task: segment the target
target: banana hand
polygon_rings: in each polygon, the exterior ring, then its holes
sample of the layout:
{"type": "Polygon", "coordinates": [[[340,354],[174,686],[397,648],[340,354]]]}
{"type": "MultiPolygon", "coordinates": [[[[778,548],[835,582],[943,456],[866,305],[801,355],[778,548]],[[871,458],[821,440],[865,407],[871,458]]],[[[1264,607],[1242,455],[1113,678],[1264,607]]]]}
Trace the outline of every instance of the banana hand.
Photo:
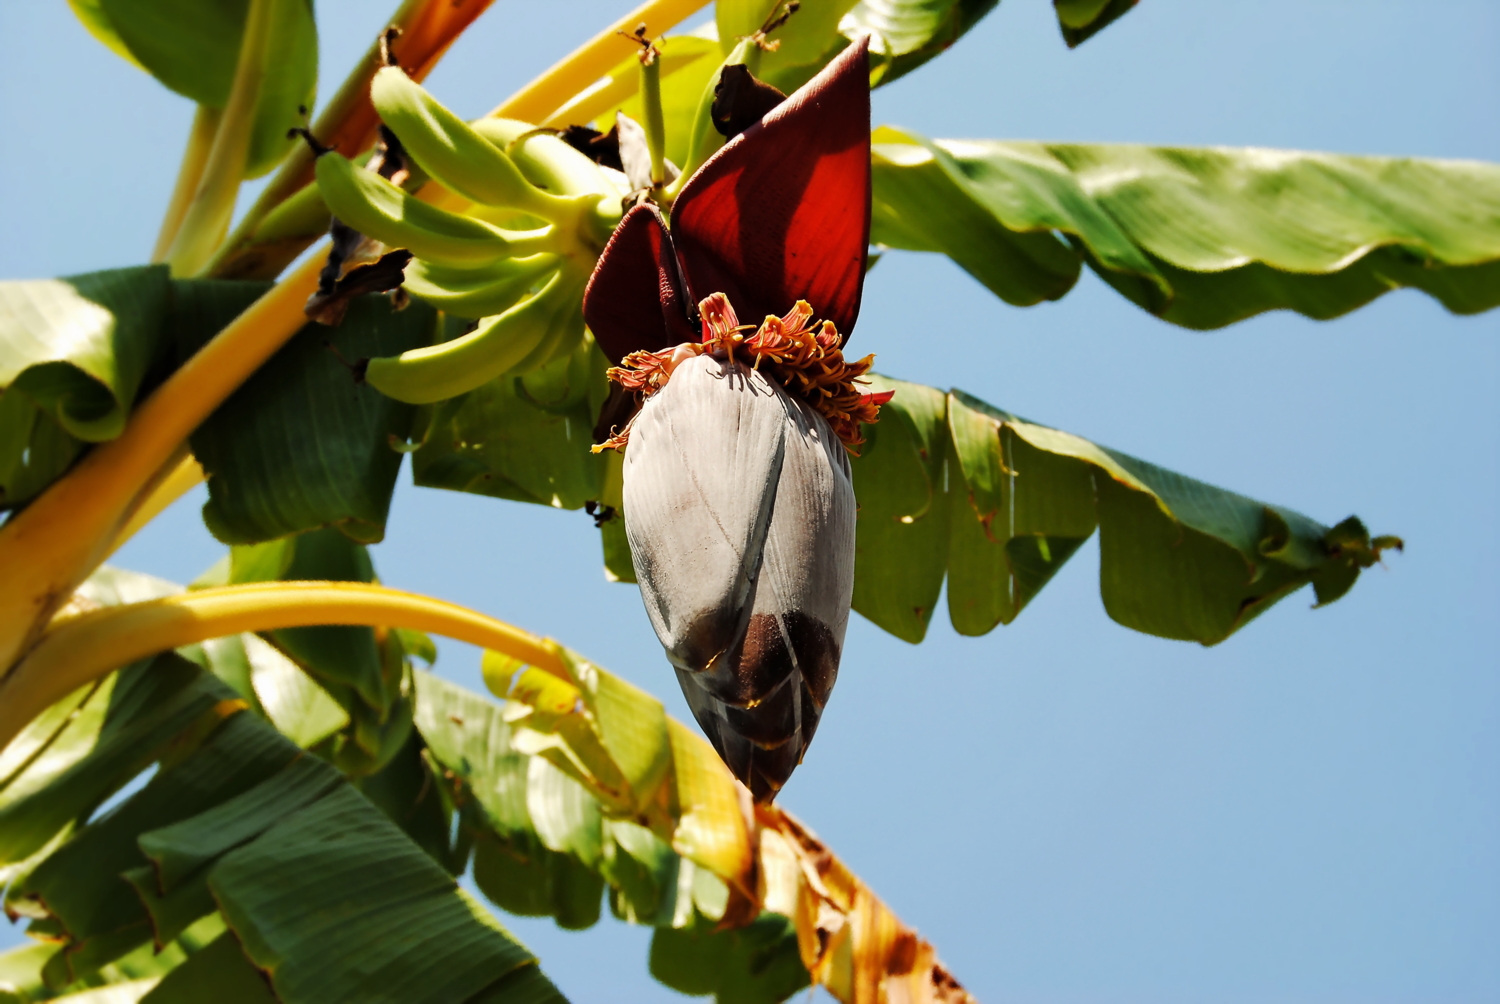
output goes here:
{"type": "Polygon", "coordinates": [[[557,255],[543,254],[520,259],[508,259],[482,270],[448,268],[420,259],[413,260],[405,270],[404,288],[413,295],[450,315],[471,318],[484,318],[500,314],[514,305],[551,272],[558,268],[561,260],[557,255]]]}
{"type": "Polygon", "coordinates": [[[578,297],[578,282],[568,271],[557,272],[542,290],[495,317],[485,319],[476,330],[449,342],[368,361],[364,380],[387,396],[409,403],[428,404],[463,394],[532,359],[550,336],[557,337],[556,320],[566,308],[581,315],[578,297]]]}
{"type": "Polygon", "coordinates": [[[392,247],[409,249],[416,257],[455,268],[483,268],[501,260],[555,250],[553,228],[522,232],[506,231],[483,222],[441,210],[415,198],[372,171],[359,168],[340,155],[330,152],[316,158],[316,176],[320,192],[332,213],[353,228],[392,247]]]}
{"type": "Polygon", "coordinates": [[[424,171],[443,185],[473,202],[516,209],[557,223],[571,218],[577,212],[570,200],[542,191],[530,183],[509,157],[441,104],[398,67],[387,66],[376,73],[371,86],[371,99],[383,122],[394,131],[404,148],[424,171]]]}
{"type": "Polygon", "coordinates": [[[542,342],[529,354],[512,368],[516,373],[532,372],[574,351],[582,341],[585,328],[581,308],[582,293],[587,277],[574,274],[572,270],[564,269],[561,275],[565,283],[559,293],[557,307],[549,321],[548,331],[542,342]]]}

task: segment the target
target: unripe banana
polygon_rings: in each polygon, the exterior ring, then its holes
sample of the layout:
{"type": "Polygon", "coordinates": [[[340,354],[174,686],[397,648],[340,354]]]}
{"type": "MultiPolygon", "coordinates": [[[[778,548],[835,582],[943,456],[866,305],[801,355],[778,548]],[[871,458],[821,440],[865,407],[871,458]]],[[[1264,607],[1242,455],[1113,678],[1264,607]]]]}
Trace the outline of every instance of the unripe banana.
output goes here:
{"type": "Polygon", "coordinates": [[[557,307],[549,321],[548,330],[542,342],[526,357],[511,368],[518,373],[532,372],[572,352],[582,340],[585,328],[581,307],[582,291],[588,277],[575,275],[565,268],[559,277],[564,280],[556,301],[557,307]]]}
{"type": "Polygon", "coordinates": [[[611,196],[617,199],[622,193],[612,184],[594,161],[548,132],[538,130],[531,123],[499,118],[483,118],[472,123],[471,128],[488,142],[505,151],[529,181],[549,192],[562,195],[594,194],[611,196]]]}
{"type": "Polygon", "coordinates": [[[544,254],[522,259],[506,259],[487,269],[452,269],[419,259],[413,260],[405,270],[404,288],[413,295],[450,315],[469,318],[482,318],[497,315],[513,306],[561,263],[558,255],[544,254]]]}
{"type": "Polygon", "coordinates": [[[509,257],[525,256],[555,250],[552,228],[522,232],[509,232],[475,219],[450,213],[415,198],[372,171],[359,168],[340,155],[330,152],[317,157],[316,173],[319,189],[332,213],[354,229],[393,247],[409,249],[417,257],[456,268],[482,268],[509,257]]]}
{"type": "Polygon", "coordinates": [[[510,370],[533,355],[549,334],[562,303],[571,301],[574,311],[579,310],[571,277],[558,272],[541,291],[499,315],[483,320],[475,331],[445,343],[408,351],[399,356],[370,359],[365,372],[365,381],[391,398],[413,404],[429,404],[463,394],[510,370]]]}
{"type": "Polygon", "coordinates": [[[371,86],[371,99],[383,122],[394,131],[404,148],[433,179],[475,203],[519,209],[544,219],[561,221],[577,213],[570,201],[535,188],[502,150],[489,142],[440,103],[398,67],[387,66],[377,72],[371,86]]]}
{"type": "Polygon", "coordinates": [[[619,189],[592,160],[556,137],[527,123],[509,119],[485,118],[471,124],[474,131],[499,148],[504,150],[531,183],[549,192],[577,198],[592,196],[591,204],[579,215],[576,225],[580,236],[597,252],[602,250],[622,217],[621,197],[627,193],[619,189]]]}

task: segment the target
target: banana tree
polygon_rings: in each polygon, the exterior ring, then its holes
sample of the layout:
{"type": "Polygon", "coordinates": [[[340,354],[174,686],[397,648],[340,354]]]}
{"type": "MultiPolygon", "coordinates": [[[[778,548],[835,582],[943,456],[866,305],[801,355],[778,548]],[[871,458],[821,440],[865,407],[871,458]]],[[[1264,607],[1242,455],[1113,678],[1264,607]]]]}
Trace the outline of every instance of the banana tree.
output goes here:
{"type": "MultiPolygon", "coordinates": [[[[929,139],[905,128],[869,128],[869,89],[896,81],[953,45],[994,3],[720,1],[710,22],[673,34],[701,2],[657,0],[627,13],[485,117],[468,124],[420,82],[487,4],[407,0],[330,100],[316,102],[317,24],[306,0],[252,0],[217,11],[177,0],[97,0],[72,6],[96,38],[199,106],[151,265],[0,286],[0,505],[0,664],[0,833],[10,910],[39,941],[0,960],[19,999],[558,1000],[534,958],[483,905],[587,928],[603,911],[653,929],[650,969],[667,986],[724,1000],[780,1000],[814,982],[844,1001],[972,999],[923,939],[774,798],[806,751],[834,683],[849,607],[897,638],[920,643],[945,589],[952,627],[973,636],[1011,622],[1098,529],[1104,609],[1127,629],[1214,646],[1302,586],[1327,605],[1400,540],[1211,486],[965,394],[880,376],[844,359],[874,247],[945,254],[1008,305],[1060,299],[1087,268],[1136,306],[1183,328],[1214,329],[1274,308],[1332,319],[1400,286],[1420,289],[1457,314],[1500,304],[1500,170],[1487,164],[1241,150],[929,139]],[[404,455],[418,485],[593,513],[606,576],[635,582],[706,740],[652,697],[561,644],[453,604],[378,584],[368,548],[382,540],[404,455]],[[104,564],[112,553],[176,498],[206,479],[205,524],[229,552],[186,589],[104,564]],[[435,634],[483,647],[489,699],[434,676],[435,634]],[[236,222],[231,217],[246,179],[272,176],[236,222]],[[733,406],[711,379],[742,379],[733,406]]],[[[1131,3],[1056,2],[1062,37],[1076,46],[1130,10],[1131,3]]]]}

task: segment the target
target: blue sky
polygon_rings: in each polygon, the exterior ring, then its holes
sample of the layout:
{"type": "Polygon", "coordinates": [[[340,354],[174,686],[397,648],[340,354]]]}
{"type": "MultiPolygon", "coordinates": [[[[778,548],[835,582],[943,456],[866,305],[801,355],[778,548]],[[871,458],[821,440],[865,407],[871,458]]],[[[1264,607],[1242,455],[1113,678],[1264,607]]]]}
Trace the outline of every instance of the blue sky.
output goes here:
{"type": "MultiPolygon", "coordinates": [[[[1474,1002],[1500,1000],[1500,661],[1494,650],[1500,598],[1500,315],[1456,319],[1419,293],[1399,292],[1332,324],[1276,313],[1208,334],[1169,328],[1088,276],[1063,302],[1023,310],[1004,306],[945,258],[892,253],[872,272],[856,342],[891,376],[964,390],[1018,413],[1331,523],[1352,512],[1410,545],[1327,610],[1298,593],[1214,650],[1141,636],[1110,622],[1097,597],[1097,547],[1088,545],[1014,624],[977,640],[957,637],[940,614],[924,644],[910,647],[854,617],[837,690],[810,754],[783,796],[938,952],[982,1002],[1474,1002]]],[[[1249,145],[1500,161],[1500,8],[1487,0],[1269,0],[1255,5],[1151,0],[1073,53],[1061,44],[1046,0],[1008,0],[947,55],[875,96],[875,119],[934,136],[1249,145]]],[[[0,276],[34,277],[138,263],[148,256],[192,109],[95,44],[54,0],[0,7],[3,221],[0,276]]],[[[595,536],[585,515],[402,486],[376,564],[386,583],[456,600],[565,642],[660,695],[674,714],[688,715],[633,588],[603,582],[595,536]]],[[[479,115],[606,20],[617,4],[497,2],[429,79],[431,89],[462,114],[479,115]]],[[[647,932],[610,921],[577,935],[531,920],[512,925],[576,1002],[682,1000],[646,976],[647,932]]],[[[221,553],[197,518],[198,495],[183,501],[120,553],[119,563],[182,581],[221,553]]],[[[320,0],[326,92],[384,22],[384,4],[320,0]]],[[[437,664],[443,674],[478,687],[475,653],[450,643],[437,664]]]]}

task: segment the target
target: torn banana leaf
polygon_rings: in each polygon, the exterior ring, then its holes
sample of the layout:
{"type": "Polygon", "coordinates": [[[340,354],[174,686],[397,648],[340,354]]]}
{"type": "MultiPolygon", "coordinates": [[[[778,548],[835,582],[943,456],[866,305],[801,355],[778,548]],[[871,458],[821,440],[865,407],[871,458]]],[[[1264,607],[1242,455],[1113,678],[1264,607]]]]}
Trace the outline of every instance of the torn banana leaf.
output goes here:
{"type": "Polygon", "coordinates": [[[1340,598],[1385,547],[1400,547],[1398,538],[1371,537],[1355,516],[1331,527],[1294,512],[1197,481],[1065,432],[1026,421],[965,394],[877,377],[876,390],[897,390],[852,466],[859,511],[854,609],[896,636],[915,643],[923,639],[946,575],[950,619],[960,634],[979,635],[1013,619],[1097,527],[1100,534],[1100,586],[1106,610],[1118,623],[1149,634],[1216,645],[1280,599],[1310,583],[1320,606],[1340,598]]]}
{"type": "Polygon", "coordinates": [[[491,688],[507,698],[504,708],[429,674],[417,672],[417,727],[442,778],[445,799],[474,808],[461,819],[476,830],[475,877],[481,889],[508,911],[552,916],[565,927],[598,910],[599,886],[584,881],[590,872],[603,878],[616,917],[656,927],[651,954],[652,975],[684,993],[717,993],[721,1000],[755,1004],[779,1002],[814,978],[841,1001],[911,1000],[973,1001],[937,962],[933,947],[900,922],[816,837],[774,805],[754,807],[707,741],[665,714],[660,701],[565,650],[566,679],[486,652],[485,677],[491,688]]]}
{"type": "Polygon", "coordinates": [[[874,133],[872,241],[892,247],[945,253],[1006,302],[1023,306],[1062,297],[1075,285],[1083,262],[1131,301],[1172,323],[1195,329],[1214,329],[1268,310],[1290,309],[1320,320],[1340,316],[1397,287],[1420,288],[1455,313],[1474,314],[1500,305],[1500,165],[1469,161],[1370,157],[1247,148],[1173,148],[1136,145],[934,140],[883,127],[874,133]]]}
{"type": "Polygon", "coordinates": [[[890,83],[944,52],[998,5],[998,0],[861,0],[839,24],[839,31],[850,39],[867,32],[872,35],[871,56],[872,79],[878,84],[890,83]]]}
{"type": "Polygon", "coordinates": [[[0,282],[0,509],[13,507],[34,496],[66,469],[85,444],[112,439],[122,431],[130,409],[150,372],[170,350],[167,321],[172,305],[171,285],[165,265],[95,272],[70,278],[0,282]]]}

